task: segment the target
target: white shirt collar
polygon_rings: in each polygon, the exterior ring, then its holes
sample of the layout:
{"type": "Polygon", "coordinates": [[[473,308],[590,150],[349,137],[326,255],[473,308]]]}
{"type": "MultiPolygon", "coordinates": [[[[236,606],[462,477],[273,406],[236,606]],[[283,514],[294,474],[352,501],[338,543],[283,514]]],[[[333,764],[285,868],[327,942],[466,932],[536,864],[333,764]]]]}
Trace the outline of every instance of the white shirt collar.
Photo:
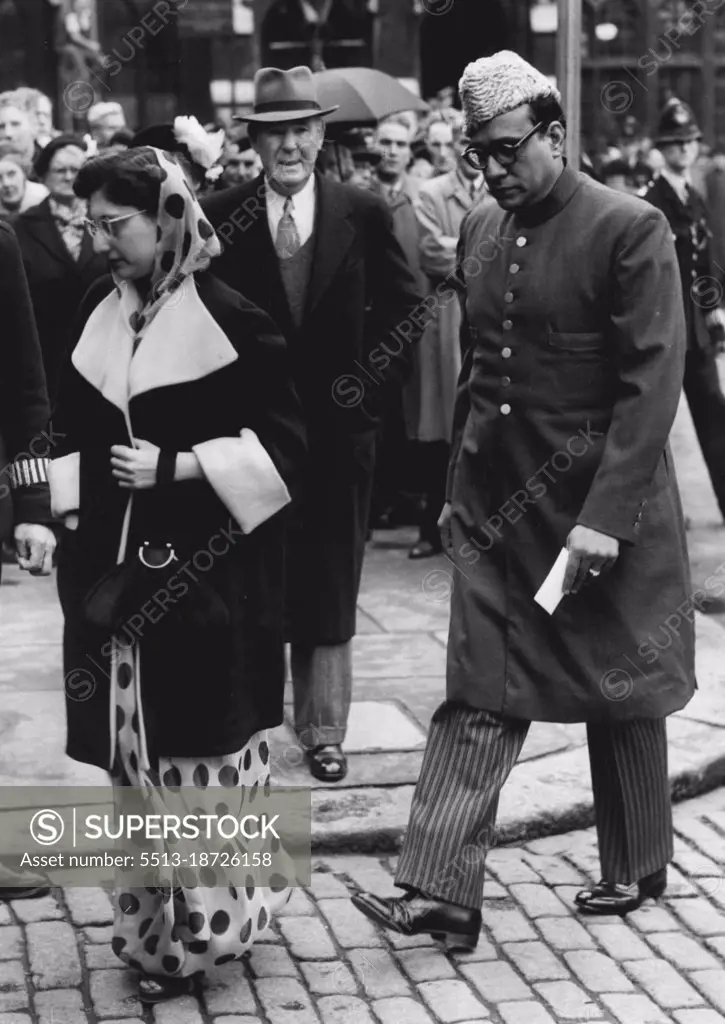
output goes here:
{"type": "MultiPolygon", "coordinates": [[[[301,208],[314,201],[315,191],[315,176],[313,172],[301,190],[291,196],[293,210],[297,207],[301,208]]],[[[270,185],[269,181],[265,176],[266,200],[267,204],[278,205],[283,208],[285,202],[288,197],[278,192],[270,185]]]]}
{"type": "MultiPolygon", "coordinates": [[[[292,201],[291,212],[298,233],[300,244],[304,245],[313,234],[315,222],[316,202],[316,188],[315,175],[312,174],[301,190],[290,197],[292,201]]],[[[288,197],[275,191],[265,178],[266,209],[269,228],[272,239],[276,239],[280,221],[283,215],[285,202],[288,197]]]]}

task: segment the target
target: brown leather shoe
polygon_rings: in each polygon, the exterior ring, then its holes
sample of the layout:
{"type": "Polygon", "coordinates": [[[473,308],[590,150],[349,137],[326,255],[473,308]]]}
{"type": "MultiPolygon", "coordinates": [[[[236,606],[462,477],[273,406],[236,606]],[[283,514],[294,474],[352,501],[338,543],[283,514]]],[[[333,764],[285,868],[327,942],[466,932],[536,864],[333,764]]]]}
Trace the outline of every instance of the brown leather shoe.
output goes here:
{"type": "Polygon", "coordinates": [[[648,898],[657,899],[666,891],[667,877],[666,867],[629,886],[601,881],[588,890],[582,890],[575,896],[575,902],[582,913],[596,915],[616,915],[623,916],[637,909],[648,898]]]}
{"type": "Polygon", "coordinates": [[[473,951],[477,945],[482,922],[481,911],[462,907],[441,900],[429,898],[411,891],[401,897],[383,898],[361,891],[352,897],[353,905],[374,923],[405,935],[427,933],[444,943],[447,950],[473,951]]]}

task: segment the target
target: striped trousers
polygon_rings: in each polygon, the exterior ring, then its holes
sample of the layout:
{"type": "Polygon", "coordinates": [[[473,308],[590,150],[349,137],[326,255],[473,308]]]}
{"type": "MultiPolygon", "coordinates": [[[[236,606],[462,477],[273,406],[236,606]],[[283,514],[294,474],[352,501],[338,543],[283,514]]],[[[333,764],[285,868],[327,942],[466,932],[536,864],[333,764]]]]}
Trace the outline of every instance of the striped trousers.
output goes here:
{"type": "MultiPolygon", "coordinates": [[[[395,881],[399,887],[417,889],[427,895],[466,907],[480,909],[482,903],[486,852],[492,844],[500,792],[520,753],[531,723],[445,701],[435,712],[413,801],[409,823],[395,881]]],[[[650,719],[586,725],[602,877],[611,882],[629,884],[664,867],[673,856],[673,830],[667,764],[667,747],[665,719],[650,719]]]]}

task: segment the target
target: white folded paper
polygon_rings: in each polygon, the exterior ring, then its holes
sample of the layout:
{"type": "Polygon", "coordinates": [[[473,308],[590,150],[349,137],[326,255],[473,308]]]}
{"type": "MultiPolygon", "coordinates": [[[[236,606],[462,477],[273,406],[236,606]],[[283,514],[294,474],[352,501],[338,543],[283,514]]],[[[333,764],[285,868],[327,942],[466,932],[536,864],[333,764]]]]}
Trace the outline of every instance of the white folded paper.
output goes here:
{"type": "Polygon", "coordinates": [[[536,594],[534,600],[550,614],[554,612],[564,595],[562,589],[569,553],[567,549],[563,548],[549,573],[536,594]]]}

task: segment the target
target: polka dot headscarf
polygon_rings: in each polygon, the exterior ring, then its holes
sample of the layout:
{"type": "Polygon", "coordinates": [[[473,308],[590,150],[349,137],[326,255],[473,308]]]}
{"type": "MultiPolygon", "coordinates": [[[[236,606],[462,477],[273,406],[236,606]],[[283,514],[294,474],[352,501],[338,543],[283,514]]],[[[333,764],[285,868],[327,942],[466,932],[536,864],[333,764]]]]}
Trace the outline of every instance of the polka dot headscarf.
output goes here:
{"type": "Polygon", "coordinates": [[[134,315],[132,326],[136,333],[141,333],[151,322],[156,314],[191,274],[207,269],[212,259],[221,253],[221,245],[212,226],[205,216],[200,205],[181,168],[172,155],[161,150],[149,147],[149,151],[154,154],[162,173],[157,221],[157,251],[151,291],[146,305],[134,315]]]}

